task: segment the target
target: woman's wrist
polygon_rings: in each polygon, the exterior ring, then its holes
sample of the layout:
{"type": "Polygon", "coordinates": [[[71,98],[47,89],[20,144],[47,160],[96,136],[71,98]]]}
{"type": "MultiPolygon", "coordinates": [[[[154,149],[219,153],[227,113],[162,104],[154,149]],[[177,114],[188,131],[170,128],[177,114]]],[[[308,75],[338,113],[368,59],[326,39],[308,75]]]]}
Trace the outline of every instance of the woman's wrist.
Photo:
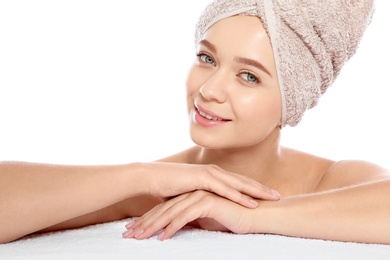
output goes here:
{"type": "Polygon", "coordinates": [[[126,165],[125,170],[126,179],[125,183],[126,183],[129,194],[128,193],[129,197],[131,197],[150,194],[150,186],[151,180],[149,172],[145,166],[145,164],[140,162],[136,162],[134,163],[130,163],[126,165]]]}
{"type": "Polygon", "coordinates": [[[253,233],[274,234],[278,234],[278,230],[280,230],[281,226],[281,220],[283,215],[285,214],[283,208],[283,201],[282,199],[278,201],[259,201],[259,206],[251,212],[255,213],[252,215],[254,224],[253,229],[253,233]]]}

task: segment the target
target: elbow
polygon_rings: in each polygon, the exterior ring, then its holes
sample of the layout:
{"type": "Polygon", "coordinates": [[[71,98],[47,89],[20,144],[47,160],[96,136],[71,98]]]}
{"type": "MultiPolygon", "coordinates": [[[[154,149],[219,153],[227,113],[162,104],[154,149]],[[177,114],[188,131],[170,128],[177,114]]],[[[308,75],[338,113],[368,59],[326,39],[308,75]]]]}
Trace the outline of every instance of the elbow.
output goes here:
{"type": "Polygon", "coordinates": [[[5,234],[0,234],[0,244],[4,244],[15,241],[16,240],[19,238],[21,237],[18,237],[6,234],[4,235],[5,234]]]}
{"type": "Polygon", "coordinates": [[[16,240],[28,234],[23,233],[15,227],[15,225],[9,223],[9,221],[3,221],[5,220],[1,221],[0,222],[0,231],[1,229],[0,236],[0,244],[4,244],[15,241],[16,240]]]}

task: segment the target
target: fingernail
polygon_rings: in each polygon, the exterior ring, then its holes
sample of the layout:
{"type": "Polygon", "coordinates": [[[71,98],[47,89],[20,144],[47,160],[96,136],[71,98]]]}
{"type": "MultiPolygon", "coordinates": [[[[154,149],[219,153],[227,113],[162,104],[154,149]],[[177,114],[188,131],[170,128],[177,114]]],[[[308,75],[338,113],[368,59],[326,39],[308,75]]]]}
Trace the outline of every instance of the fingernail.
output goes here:
{"type": "Polygon", "coordinates": [[[142,229],[140,231],[139,229],[136,233],[135,231],[134,237],[137,238],[145,231],[142,229]]]}
{"type": "Polygon", "coordinates": [[[158,235],[158,240],[163,240],[163,238],[165,234],[165,232],[163,232],[158,235]]]}
{"type": "Polygon", "coordinates": [[[271,193],[276,196],[279,197],[282,195],[277,191],[275,190],[271,190],[271,193]]]}
{"type": "Polygon", "coordinates": [[[125,227],[128,229],[130,229],[135,223],[135,221],[131,221],[133,222],[128,223],[125,227]]]}
{"type": "Polygon", "coordinates": [[[250,199],[249,202],[256,207],[259,205],[258,202],[252,199],[250,199]]]}
{"type": "Polygon", "coordinates": [[[122,237],[126,238],[130,236],[133,232],[135,230],[132,229],[130,229],[128,230],[123,233],[122,232],[122,237]]]}

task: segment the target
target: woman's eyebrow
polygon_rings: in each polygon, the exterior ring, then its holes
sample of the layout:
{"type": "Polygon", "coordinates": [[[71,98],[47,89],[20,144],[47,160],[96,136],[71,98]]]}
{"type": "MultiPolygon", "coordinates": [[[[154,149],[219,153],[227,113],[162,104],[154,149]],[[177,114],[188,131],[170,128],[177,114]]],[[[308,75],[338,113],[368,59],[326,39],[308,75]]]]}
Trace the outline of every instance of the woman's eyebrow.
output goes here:
{"type": "Polygon", "coordinates": [[[241,57],[235,57],[234,60],[236,62],[248,65],[253,66],[263,71],[268,74],[268,75],[272,77],[271,73],[267,70],[265,66],[264,66],[259,62],[255,60],[250,59],[241,57]]]}
{"type": "MultiPolygon", "coordinates": [[[[253,66],[263,71],[272,77],[271,73],[267,70],[265,66],[264,66],[259,62],[255,60],[241,57],[235,57],[234,60],[234,62],[236,62],[248,65],[253,66]]],[[[204,39],[199,42],[199,45],[203,45],[209,49],[216,54],[217,54],[217,50],[215,45],[205,39],[204,39]]]]}
{"type": "Polygon", "coordinates": [[[215,45],[214,45],[210,42],[204,39],[200,41],[199,44],[202,45],[206,46],[209,49],[216,54],[217,53],[217,49],[216,49],[215,45]]]}

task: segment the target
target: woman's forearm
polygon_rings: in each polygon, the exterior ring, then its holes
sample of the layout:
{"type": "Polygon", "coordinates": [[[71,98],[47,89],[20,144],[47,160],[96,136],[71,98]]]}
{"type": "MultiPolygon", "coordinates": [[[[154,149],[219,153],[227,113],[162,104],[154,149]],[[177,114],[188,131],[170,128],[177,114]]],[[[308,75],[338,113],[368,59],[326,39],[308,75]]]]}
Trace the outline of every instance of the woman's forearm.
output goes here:
{"type": "Polygon", "coordinates": [[[156,201],[146,201],[145,196],[141,199],[125,200],[139,195],[149,195],[155,198],[165,198],[197,190],[208,190],[248,208],[254,208],[258,205],[252,198],[272,200],[279,200],[279,195],[272,190],[246,177],[233,173],[228,172],[214,165],[196,165],[173,163],[157,162],[153,163],[136,163],[124,165],[108,166],[69,166],[22,163],[0,163],[0,243],[9,241],[30,233],[35,232],[60,223],[67,228],[107,220],[107,211],[114,214],[118,211],[135,212],[142,213],[149,209],[157,203],[156,201]],[[103,214],[90,214],[85,218],[86,214],[94,212],[103,214]],[[150,208],[145,210],[145,203],[150,208]],[[95,212],[104,208],[102,212],[95,212]]]}
{"type": "Polygon", "coordinates": [[[257,232],[264,233],[271,233],[297,237],[313,238],[342,241],[350,241],[368,243],[381,243],[390,244],[390,180],[386,180],[377,182],[335,190],[307,195],[288,197],[276,202],[261,202],[260,207],[255,210],[257,215],[261,217],[262,221],[254,220],[256,223],[257,232]]]}
{"type": "Polygon", "coordinates": [[[6,242],[47,227],[106,207],[130,197],[143,194],[146,188],[139,176],[139,164],[134,164],[111,166],[66,166],[42,164],[18,163],[0,163],[0,242],[6,242]]]}

